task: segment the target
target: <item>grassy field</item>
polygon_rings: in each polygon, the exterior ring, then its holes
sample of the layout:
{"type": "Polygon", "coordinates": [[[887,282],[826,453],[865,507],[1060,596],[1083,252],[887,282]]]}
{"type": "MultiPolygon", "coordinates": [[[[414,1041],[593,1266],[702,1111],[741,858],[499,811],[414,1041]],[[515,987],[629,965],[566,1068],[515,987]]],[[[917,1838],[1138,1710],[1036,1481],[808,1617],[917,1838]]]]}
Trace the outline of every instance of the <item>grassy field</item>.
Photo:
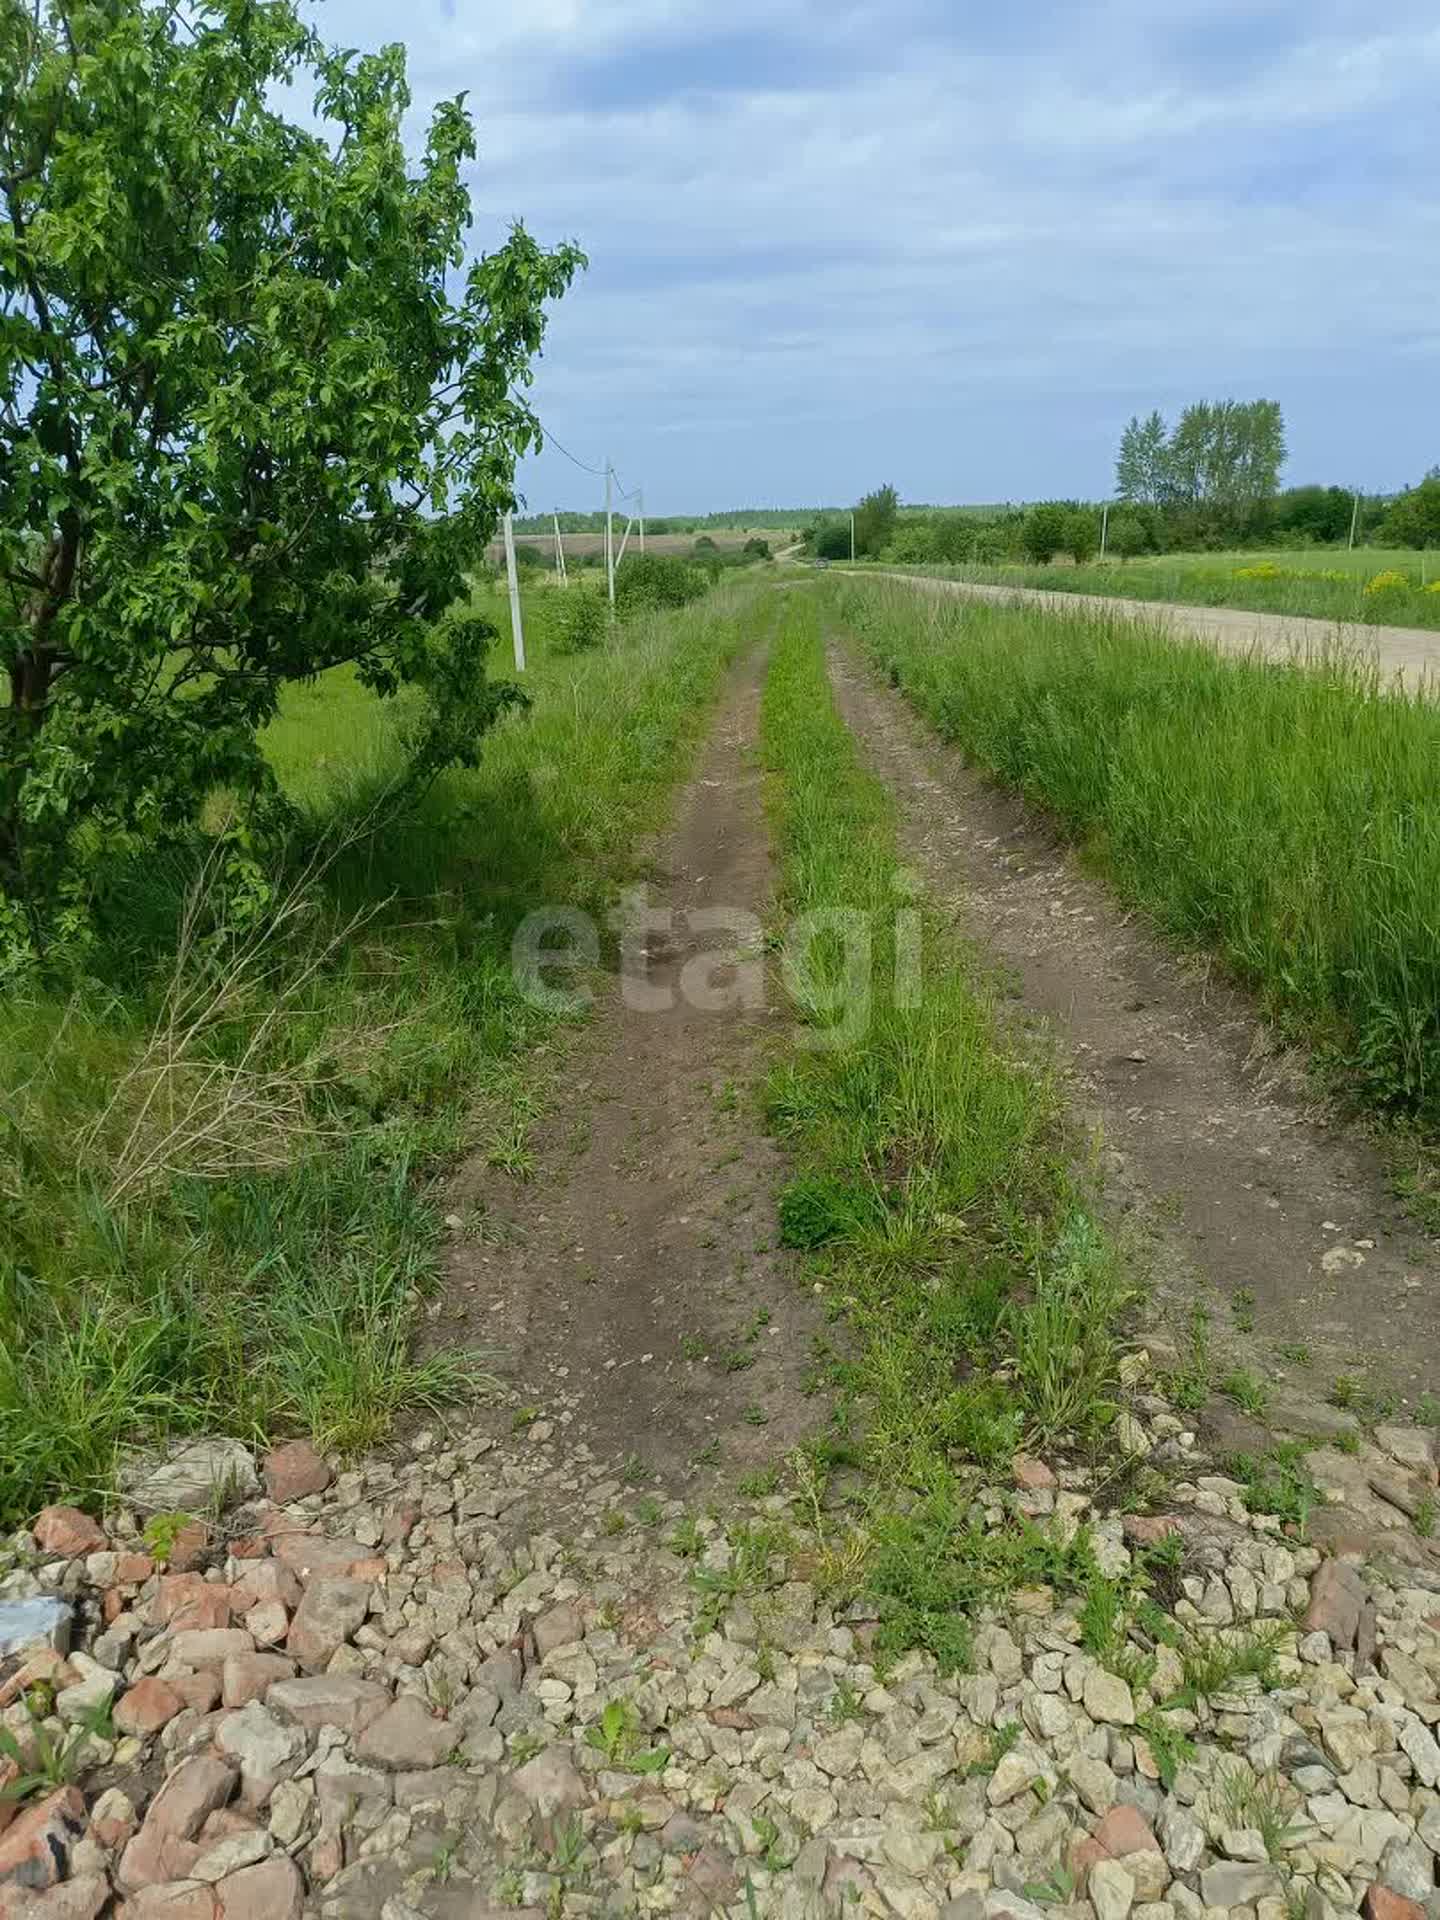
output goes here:
{"type": "Polygon", "coordinates": [[[735,593],[619,629],[604,650],[564,659],[548,647],[543,593],[529,622],[531,712],[508,716],[488,739],[478,771],[446,777],[415,810],[395,817],[376,806],[397,765],[396,716],[344,675],[293,692],[266,745],[305,819],[305,846],[255,926],[219,929],[205,923],[203,869],[151,862],[134,874],[93,976],[63,996],[13,994],[0,1008],[0,1055],[7,1067],[0,1117],[0,1524],[13,1524],[50,1496],[102,1499],[121,1446],[197,1429],[257,1437],[302,1426],[325,1444],[366,1445],[398,1411],[464,1390],[484,1361],[465,1354],[415,1361],[410,1338],[436,1273],[440,1223],[432,1180],[450,1158],[472,1145],[522,1171],[536,1062],[551,1021],[519,998],[507,963],[510,929],[531,906],[555,900],[597,905],[629,871],[636,837],[661,817],[745,626],[735,593]],[[191,938],[176,940],[188,897],[197,907],[191,938]]]}
{"type": "Polygon", "coordinates": [[[907,590],[877,583],[836,583],[846,617],[877,663],[937,727],[992,772],[1044,804],[1098,855],[1117,889],[1182,944],[1216,951],[1291,1033],[1305,1038],[1372,1104],[1440,1124],[1440,792],[1440,708],[1418,697],[1375,698],[1372,677],[1339,657],[1326,672],[1228,658],[1103,617],[1059,617],[1030,608],[920,601],[907,590]]]}
{"type": "MultiPolygon", "coordinates": [[[[891,1645],[925,1644],[947,1663],[963,1663],[973,1608],[1018,1584],[1082,1585],[1094,1574],[1083,1535],[1072,1552],[1028,1529],[989,1535],[967,1516],[977,1474],[1004,1467],[1019,1442],[1063,1439],[1094,1454],[1105,1445],[1118,1407],[1116,1322],[1126,1294],[1123,1273],[1070,1174],[1057,1094],[1045,1063],[1030,1056],[998,1014],[987,980],[950,944],[923,902],[896,923],[898,853],[891,796],[864,770],[828,687],[817,596],[789,595],[764,697],[762,732],[787,916],[843,908],[870,930],[870,1018],[835,1048],[800,1049],[773,1074],[770,1118],[800,1167],[779,1201],[782,1236],[808,1253],[834,1313],[849,1321],[851,1356],[830,1368],[841,1399],[822,1463],[857,1460],[871,1476],[872,1496],[854,1534],[830,1544],[826,1575],[862,1584],[883,1600],[891,1645]],[[925,989],[912,995],[905,986],[910,953],[919,953],[925,989]]],[[[843,953],[822,944],[800,1001],[815,1028],[829,1025],[848,974],[843,953]]]]}
{"type": "MultiPolygon", "coordinates": [[[[721,551],[741,548],[748,539],[758,537],[768,541],[773,553],[799,536],[797,529],[753,528],[715,529],[706,535],[721,551]]],[[[645,551],[650,554],[691,556],[700,533],[647,533],[645,551]]],[[[604,532],[562,533],[562,541],[567,559],[601,555],[604,551],[604,532]]],[[[516,535],[516,546],[530,546],[543,555],[548,566],[554,550],[553,534],[516,535]]],[[[504,558],[503,542],[495,541],[486,551],[491,564],[502,565],[504,558]]],[[[615,533],[617,554],[625,524],[624,515],[617,518],[615,533]]],[[[638,553],[638,533],[632,528],[626,554],[638,553]]]]}
{"type": "Polygon", "coordinates": [[[1034,566],[906,568],[938,577],[1191,605],[1226,607],[1347,622],[1440,629],[1440,558],[1411,551],[1372,548],[1350,551],[1321,549],[1154,556],[1123,563],[1034,566]]]}

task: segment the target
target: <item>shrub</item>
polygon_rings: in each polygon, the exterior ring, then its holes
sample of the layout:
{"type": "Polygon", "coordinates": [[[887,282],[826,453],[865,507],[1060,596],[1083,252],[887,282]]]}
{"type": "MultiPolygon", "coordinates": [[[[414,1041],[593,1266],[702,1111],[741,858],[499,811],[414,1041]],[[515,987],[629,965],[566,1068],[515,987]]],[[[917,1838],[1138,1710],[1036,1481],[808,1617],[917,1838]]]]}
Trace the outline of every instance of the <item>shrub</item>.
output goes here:
{"type": "Polygon", "coordinates": [[[640,611],[680,607],[701,597],[707,589],[706,575],[676,556],[644,555],[633,558],[617,571],[615,586],[617,612],[627,615],[640,611]]]}
{"type": "Polygon", "coordinates": [[[1391,505],[1384,524],[1384,537],[1393,543],[1421,549],[1440,544],[1440,469],[1435,469],[1417,486],[1400,495],[1391,505]]]}
{"type": "Polygon", "coordinates": [[[581,584],[559,592],[559,606],[554,618],[554,651],[564,654],[575,654],[590,650],[602,644],[608,627],[608,610],[606,600],[602,594],[581,584]]]}
{"type": "Polygon", "coordinates": [[[1139,516],[1132,513],[1122,513],[1113,517],[1109,525],[1107,547],[1118,555],[1123,562],[1138,555],[1146,550],[1148,543],[1147,531],[1139,516]]]}
{"type": "Polygon", "coordinates": [[[752,537],[744,543],[743,553],[756,559],[767,560],[771,557],[771,549],[768,540],[758,537],[752,537]]]}
{"type": "Polygon", "coordinates": [[[1071,554],[1077,566],[1083,566],[1094,556],[1098,543],[1098,532],[1094,515],[1087,509],[1077,508],[1065,515],[1063,549],[1071,554]]]}
{"type": "Polygon", "coordinates": [[[851,536],[848,520],[832,520],[821,523],[811,535],[811,548],[815,557],[830,560],[849,560],[851,552],[851,536]]]}
{"type": "Polygon", "coordinates": [[[1058,552],[1066,548],[1070,513],[1063,505],[1056,503],[1042,503],[1030,508],[1025,515],[1022,528],[1022,542],[1025,554],[1038,565],[1050,562],[1058,552]]]}

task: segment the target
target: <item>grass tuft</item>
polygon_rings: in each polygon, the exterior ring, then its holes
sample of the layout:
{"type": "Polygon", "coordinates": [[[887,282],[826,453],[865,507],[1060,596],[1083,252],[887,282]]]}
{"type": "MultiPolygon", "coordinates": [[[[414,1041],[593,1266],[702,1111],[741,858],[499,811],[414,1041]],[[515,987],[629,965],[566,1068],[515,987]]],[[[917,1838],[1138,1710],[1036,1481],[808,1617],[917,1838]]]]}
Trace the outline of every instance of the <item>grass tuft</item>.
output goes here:
{"type": "Polygon", "coordinates": [[[999,1015],[989,982],[949,940],[923,901],[898,922],[900,863],[891,798],[862,767],[829,690],[817,601],[798,593],[786,599],[765,693],[762,728],[788,917],[845,914],[833,943],[812,941],[808,970],[790,969],[804,1034],[771,1078],[768,1115],[799,1165],[780,1202],[783,1238],[808,1253],[829,1298],[844,1305],[852,1351],[831,1369],[839,1394],[829,1456],[863,1461],[873,1488],[861,1553],[851,1543],[829,1555],[885,1603],[884,1646],[924,1643],[946,1664],[964,1663],[974,1609],[1017,1585],[1078,1584],[1092,1573],[1084,1548],[1023,1525],[995,1529],[970,1510],[977,1473],[1007,1467],[1023,1437],[1098,1443],[1117,1411],[1117,1321],[1128,1292],[1118,1265],[1069,1170],[1057,1091],[1043,1062],[1025,1055],[999,1015]],[[917,935],[923,986],[910,992],[917,935]]]}

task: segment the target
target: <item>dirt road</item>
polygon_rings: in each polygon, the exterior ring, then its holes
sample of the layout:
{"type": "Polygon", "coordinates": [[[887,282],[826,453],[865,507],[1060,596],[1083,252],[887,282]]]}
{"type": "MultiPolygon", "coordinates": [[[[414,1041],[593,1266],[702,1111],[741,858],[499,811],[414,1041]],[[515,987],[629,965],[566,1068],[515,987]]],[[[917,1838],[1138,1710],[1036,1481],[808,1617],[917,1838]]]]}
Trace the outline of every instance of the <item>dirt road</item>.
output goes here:
{"type": "Polygon", "coordinates": [[[483,1225],[450,1249],[448,1337],[504,1345],[522,1392],[600,1454],[631,1457],[666,1488],[709,1487],[785,1452],[813,1423],[813,1409],[799,1389],[820,1319],[775,1241],[773,1194],[785,1177],[781,1154],[760,1124],[753,1097],[768,1032],[783,1013],[776,992],[751,1005],[734,969],[752,949],[715,916],[764,916],[773,878],[755,746],[765,653],[758,645],[732,680],[693,779],[680,799],[675,826],[655,850],[651,904],[675,923],[644,935],[630,995],[608,974],[589,1029],[570,1054],[541,1136],[536,1176],[522,1186],[476,1159],[460,1176],[454,1203],[483,1225]]]}
{"type": "Polygon", "coordinates": [[[1312,1404],[1340,1374],[1370,1374],[1413,1399],[1440,1380],[1440,1319],[1433,1288],[1437,1251],[1391,1197],[1379,1159],[1358,1133],[1323,1117],[1296,1066],[1276,1059],[1252,1001],[1186,963],[1120,905],[1062,844],[1047,821],[942,745],[898,695],[877,683],[847,646],[832,652],[831,675],[838,702],[872,767],[898,796],[904,841],[937,897],[952,903],[958,929],[1015,980],[1021,1008],[1048,1028],[1078,1111],[1103,1142],[1106,1185],[1114,1204],[1142,1227],[1169,1324],[1181,1333],[1197,1301],[1213,1312],[1217,1342],[1277,1385],[1275,1411],[1283,1415],[1287,1394],[1312,1404]]]}
{"type": "MultiPolygon", "coordinates": [[[[1226,608],[1208,607],[945,580],[886,570],[885,577],[907,581],[918,589],[999,603],[1032,604],[1063,615],[1107,614],[1162,626],[1176,636],[1203,639],[1229,652],[1248,653],[1257,649],[1275,659],[1314,658],[1338,645],[1372,660],[1387,679],[1397,675],[1413,690],[1440,680],[1440,631],[1386,626],[1379,627],[1226,608]]],[[[867,570],[863,575],[857,569],[855,577],[875,577],[867,570]]]]}

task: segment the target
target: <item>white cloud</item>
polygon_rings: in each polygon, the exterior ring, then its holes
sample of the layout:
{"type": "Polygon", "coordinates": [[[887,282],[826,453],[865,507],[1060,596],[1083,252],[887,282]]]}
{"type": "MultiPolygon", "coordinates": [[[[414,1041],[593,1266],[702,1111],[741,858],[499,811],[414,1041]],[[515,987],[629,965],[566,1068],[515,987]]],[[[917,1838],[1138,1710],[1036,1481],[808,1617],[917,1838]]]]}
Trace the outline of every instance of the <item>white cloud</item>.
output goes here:
{"type": "MultiPolygon", "coordinates": [[[[522,13],[422,0],[402,13],[384,0],[328,0],[326,36],[359,44],[400,36],[409,44],[418,105],[468,87],[482,146],[473,184],[482,244],[518,214],[545,240],[577,236],[594,265],[557,312],[535,397],[561,439],[587,457],[608,449],[627,472],[645,470],[651,505],[695,506],[787,492],[844,497],[886,472],[907,492],[928,497],[1103,489],[1115,432],[1130,409],[1221,389],[1287,399],[1297,453],[1385,485],[1430,462],[1413,385],[1433,359],[1434,95],[1440,76],[1440,32],[1427,8],[1277,0],[1267,12],[1234,0],[1119,0],[1091,9],[1024,3],[970,31],[943,0],[821,9],[808,0],[745,1],[722,16],[688,0],[537,0],[522,13]],[[1357,373],[1368,382],[1377,444],[1358,445],[1366,414],[1352,401],[1357,373]]],[[[531,473],[536,498],[581,498],[588,483],[549,455],[531,473]]]]}

